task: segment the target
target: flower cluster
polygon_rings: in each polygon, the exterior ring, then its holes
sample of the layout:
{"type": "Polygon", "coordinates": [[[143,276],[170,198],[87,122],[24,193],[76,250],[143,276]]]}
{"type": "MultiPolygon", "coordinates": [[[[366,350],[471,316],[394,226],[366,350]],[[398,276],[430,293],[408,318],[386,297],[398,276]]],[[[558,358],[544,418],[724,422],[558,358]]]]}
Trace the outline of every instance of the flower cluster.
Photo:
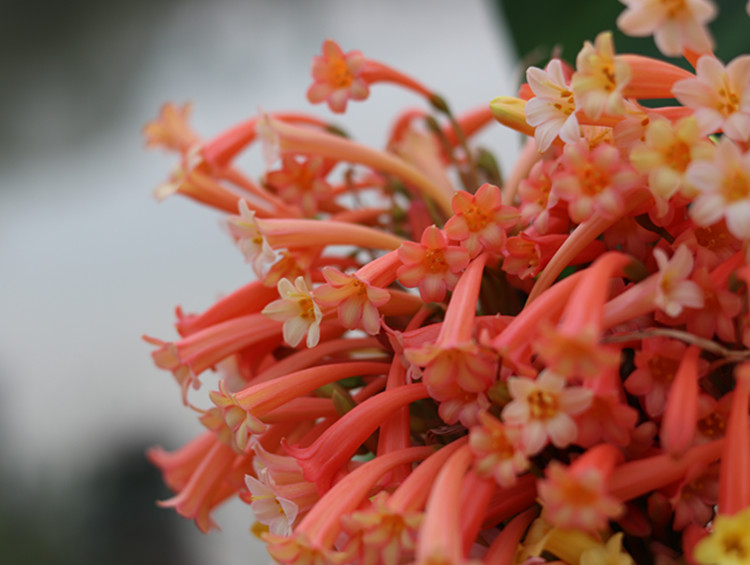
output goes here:
{"type": "Polygon", "coordinates": [[[505,97],[455,115],[444,99],[412,77],[327,39],[313,63],[308,99],[343,114],[348,102],[366,100],[378,81],[400,85],[425,102],[395,117],[388,144],[381,150],[358,143],[325,119],[302,112],[263,112],[205,142],[187,124],[189,108],[169,104],[145,130],[148,143],[178,152],[182,165],[157,195],[182,194],[227,215],[228,232],[255,274],[203,313],[187,314],[178,307],[175,341],[147,337],[155,364],[174,373],[184,403],[197,411],[206,432],[173,453],[155,447],[149,454],[176,496],[164,502],[208,532],[213,508],[235,495],[249,504],[257,519],[252,529],[278,563],[294,564],[659,563],[738,564],[750,563],[750,305],[750,55],[741,55],[726,65],[716,58],[707,25],[717,10],[711,0],[625,0],[619,28],[630,35],[652,35],[665,56],[684,56],[695,71],[644,56],[617,53],[609,31],[584,44],[573,63],[554,58],[545,68],[529,68],[518,97],[505,97]],[[475,132],[497,122],[528,136],[514,169],[503,179],[490,154],[473,146],[475,132]],[[244,173],[234,164],[239,153],[261,144],[270,165],[262,175],[244,173]],[[201,389],[207,370],[219,373],[203,409],[192,404],[191,389],[201,389]]]}

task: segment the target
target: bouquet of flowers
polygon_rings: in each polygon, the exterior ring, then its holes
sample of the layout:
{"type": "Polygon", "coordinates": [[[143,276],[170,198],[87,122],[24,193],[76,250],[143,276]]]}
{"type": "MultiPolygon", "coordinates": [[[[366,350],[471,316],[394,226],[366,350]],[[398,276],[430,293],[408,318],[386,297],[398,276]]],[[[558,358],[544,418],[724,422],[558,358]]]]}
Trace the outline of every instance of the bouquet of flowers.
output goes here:
{"type": "Polygon", "coordinates": [[[187,124],[189,106],[165,105],[159,117],[145,127],[146,143],[178,152],[181,164],[157,197],[178,193],[227,214],[228,232],[254,270],[255,278],[200,314],[177,311],[176,341],[148,338],[156,365],[173,373],[185,404],[196,410],[207,431],[173,453],[155,447],[148,454],[176,496],[164,502],[208,532],[213,508],[235,495],[248,503],[256,518],[251,532],[265,540],[270,555],[281,564],[507,564],[750,563],[750,309],[750,55],[741,55],[725,65],[715,57],[707,25],[717,10],[710,0],[622,0],[627,6],[616,23],[627,35],[652,35],[664,56],[684,56],[694,72],[658,59],[615,52],[611,33],[603,32],[582,47],[573,64],[554,57],[545,68],[530,67],[517,97],[505,97],[456,115],[445,100],[414,77],[327,40],[313,61],[308,100],[343,114],[349,102],[364,101],[376,83],[388,82],[409,90],[425,104],[395,117],[386,148],[361,145],[327,120],[302,112],[263,112],[204,142],[187,124]],[[491,152],[474,146],[475,133],[496,122],[528,136],[513,169],[503,178],[491,152]],[[269,167],[258,179],[235,166],[239,153],[261,144],[269,167]],[[196,407],[188,398],[209,369],[219,374],[207,408],[196,407]]]}

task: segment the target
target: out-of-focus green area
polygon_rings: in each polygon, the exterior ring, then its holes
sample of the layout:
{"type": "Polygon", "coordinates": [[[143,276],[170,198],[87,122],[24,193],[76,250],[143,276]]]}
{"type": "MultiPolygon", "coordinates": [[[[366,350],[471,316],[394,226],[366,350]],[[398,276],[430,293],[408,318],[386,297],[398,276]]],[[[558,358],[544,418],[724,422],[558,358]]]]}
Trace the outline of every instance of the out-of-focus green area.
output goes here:
{"type": "MultiPolygon", "coordinates": [[[[495,0],[515,44],[517,52],[525,64],[543,67],[554,51],[558,50],[562,58],[572,63],[585,40],[593,41],[598,33],[605,30],[613,30],[615,47],[617,53],[633,53],[662,58],[651,37],[634,38],[623,35],[616,27],[616,20],[619,14],[625,10],[626,6],[615,0],[577,0],[573,2],[562,2],[558,0],[536,0],[530,1],[508,0],[495,0]]],[[[750,52],[750,19],[745,11],[745,0],[722,0],[717,3],[719,15],[709,26],[716,43],[716,55],[726,63],[741,54],[750,52]]],[[[676,58],[669,61],[679,65],[687,66],[683,59],[676,58]]]]}
{"type": "Polygon", "coordinates": [[[103,462],[90,468],[79,476],[66,479],[48,477],[44,483],[19,481],[6,474],[0,477],[0,562],[15,565],[135,565],[188,565],[193,563],[181,534],[185,520],[172,510],[158,508],[154,501],[172,496],[163,484],[159,471],[146,461],[141,443],[134,441],[130,447],[120,446],[103,462]]]}

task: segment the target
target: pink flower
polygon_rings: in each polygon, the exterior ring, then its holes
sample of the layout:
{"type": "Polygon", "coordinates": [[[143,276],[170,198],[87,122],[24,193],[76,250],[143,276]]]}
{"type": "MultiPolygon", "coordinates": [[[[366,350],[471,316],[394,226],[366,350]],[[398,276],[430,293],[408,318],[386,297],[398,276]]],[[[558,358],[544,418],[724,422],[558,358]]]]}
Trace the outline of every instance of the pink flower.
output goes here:
{"type": "Polygon", "coordinates": [[[557,137],[568,143],[574,143],[580,139],[580,128],[575,112],[576,108],[573,92],[565,77],[561,61],[557,59],[552,59],[544,70],[531,66],[526,73],[528,83],[535,96],[526,103],[525,110],[527,123],[536,128],[534,134],[539,151],[546,151],[557,137]]]}
{"type": "Polygon", "coordinates": [[[664,409],[669,388],[676,375],[680,360],[684,354],[687,346],[682,343],[674,340],[663,338],[644,340],[641,349],[636,351],[634,360],[636,368],[625,381],[625,388],[630,394],[641,396],[647,414],[654,418],[660,415],[664,409]]]}
{"type": "Polygon", "coordinates": [[[380,332],[380,315],[377,309],[390,300],[391,296],[387,290],[373,286],[355,275],[347,275],[332,267],[325,267],[322,271],[327,283],[315,289],[314,294],[316,301],[321,305],[331,307],[337,307],[338,318],[343,327],[350,329],[361,327],[370,335],[374,335],[380,332]]]}
{"type": "MultiPolygon", "coordinates": [[[[577,466],[581,458],[594,454],[592,448],[568,468],[556,461],[551,461],[546,470],[547,478],[538,483],[539,497],[543,507],[543,516],[548,522],[559,527],[576,529],[594,533],[605,528],[609,519],[619,516],[623,511],[623,505],[607,492],[606,485],[607,471],[599,468],[595,465],[577,466]]],[[[600,444],[600,448],[612,448],[607,444],[600,444]]]]}
{"type": "Polygon", "coordinates": [[[472,427],[470,433],[470,445],[475,457],[475,470],[482,475],[492,476],[500,486],[507,487],[516,483],[517,477],[528,469],[529,465],[528,459],[522,448],[520,441],[521,429],[505,425],[488,413],[481,413],[479,417],[480,425],[472,427]]]}
{"type": "Polygon", "coordinates": [[[284,339],[291,347],[296,347],[307,333],[306,345],[309,349],[316,346],[320,338],[320,322],[322,318],[322,313],[313,295],[304,278],[299,276],[293,285],[288,279],[281,279],[277,286],[281,298],[267,305],[261,313],[274,320],[283,322],[283,333],[284,339]]]}
{"type": "Polygon", "coordinates": [[[483,250],[497,254],[501,252],[506,239],[506,231],[517,223],[518,213],[513,207],[502,205],[502,197],[500,189],[492,184],[484,183],[473,196],[465,191],[459,191],[453,196],[452,203],[454,214],[445,225],[445,233],[452,239],[461,242],[461,246],[467,249],[473,258],[483,250]]]}
{"type": "Polygon", "coordinates": [[[600,118],[602,114],[615,115],[621,115],[625,113],[625,107],[623,91],[630,79],[631,73],[629,65],[621,58],[615,56],[611,32],[602,32],[597,36],[593,45],[587,41],[576,57],[576,72],[572,75],[571,86],[575,96],[576,107],[581,108],[585,114],[594,119],[600,118]]]}
{"type": "Polygon", "coordinates": [[[314,81],[307,91],[307,98],[312,104],[326,101],[333,112],[343,113],[346,109],[348,99],[361,101],[367,98],[369,94],[369,84],[360,76],[366,64],[366,60],[360,51],[351,51],[345,54],[335,41],[328,39],[322,45],[322,56],[313,57],[312,76],[314,81]]]}
{"type": "Polygon", "coordinates": [[[304,213],[310,217],[314,216],[318,209],[318,201],[331,196],[332,188],[325,178],[331,168],[331,164],[325,163],[322,159],[310,157],[300,160],[290,155],[284,155],[282,159],[282,165],[281,169],[268,172],[265,178],[265,183],[274,189],[285,202],[291,204],[298,204],[304,213]]]}
{"type": "Polygon", "coordinates": [[[713,509],[718,502],[719,486],[718,479],[719,465],[715,463],[707,467],[703,465],[692,466],[683,480],[678,484],[669,500],[675,514],[673,522],[673,526],[676,531],[682,530],[691,523],[704,527],[713,516],[713,509]]]}
{"type": "Polygon", "coordinates": [[[561,199],[567,201],[570,217],[574,222],[581,223],[596,214],[613,219],[620,216],[625,203],[624,192],[635,185],[639,175],[622,161],[619,150],[610,144],[602,143],[591,150],[585,140],[578,143],[566,145],[563,155],[560,160],[561,168],[553,178],[552,191],[561,199]]]}
{"type": "Polygon", "coordinates": [[[686,171],[692,161],[713,158],[714,145],[700,135],[695,117],[688,117],[674,124],[666,119],[654,119],[646,126],[644,142],[635,146],[630,153],[630,161],[638,171],[648,175],[647,186],[656,200],[660,215],[666,214],[666,202],[679,193],[687,197],[693,197],[696,191],[686,179],[686,171]]]}
{"type": "Polygon", "coordinates": [[[557,162],[548,160],[540,160],[533,165],[527,177],[519,182],[518,189],[518,197],[520,201],[520,218],[522,222],[528,222],[541,234],[546,234],[549,229],[551,211],[558,202],[558,198],[551,195],[552,177],[557,167],[557,162]]]}
{"type": "Polygon", "coordinates": [[[657,46],[662,53],[669,56],[680,56],[686,48],[699,53],[706,53],[713,49],[713,41],[705,25],[716,16],[716,6],[709,0],[686,0],[675,2],[660,0],[619,0],[628,7],[617,19],[617,25],[626,34],[638,37],[653,35],[657,46]]]}
{"type": "MultiPolygon", "coordinates": [[[[616,380],[614,386],[597,382],[591,386],[593,394],[591,405],[583,412],[576,416],[576,422],[579,429],[575,444],[588,448],[603,442],[623,447],[631,444],[635,433],[635,427],[640,413],[625,402],[618,374],[611,376],[603,374],[601,378],[616,380]]],[[[614,371],[618,372],[619,367],[615,367],[614,371]]]]}
{"type": "Polygon", "coordinates": [[[480,348],[473,338],[476,306],[478,299],[487,257],[484,253],[472,261],[461,276],[454,290],[436,341],[425,343],[421,348],[409,348],[405,350],[405,356],[410,362],[424,367],[423,381],[434,399],[444,401],[457,397],[462,397],[464,393],[480,393],[487,390],[497,375],[497,359],[480,348]]]}
{"type": "Polygon", "coordinates": [[[390,506],[388,493],[381,491],[371,499],[371,505],[347,515],[342,516],[342,528],[350,536],[342,553],[348,557],[347,561],[366,564],[385,563],[401,563],[412,558],[423,516],[421,511],[395,509],[390,506]]]}
{"type": "Polygon", "coordinates": [[[521,439],[525,452],[529,455],[535,455],[544,448],[548,440],[558,447],[565,447],[575,441],[577,434],[577,427],[572,417],[586,410],[592,401],[592,391],[579,387],[566,387],[565,379],[546,370],[541,372],[536,380],[523,377],[512,377],[508,379],[508,388],[513,400],[505,406],[501,415],[504,423],[522,428],[521,439]]]}
{"type": "Polygon", "coordinates": [[[292,526],[298,514],[298,507],[293,501],[277,496],[271,487],[252,476],[248,474],[245,479],[246,484],[251,494],[250,504],[257,521],[267,526],[271,534],[286,536],[292,534],[292,526]]]}
{"type": "Polygon", "coordinates": [[[667,259],[666,253],[661,249],[655,248],[653,253],[659,269],[659,274],[657,284],[657,293],[654,301],[657,307],[671,317],[679,316],[685,307],[696,308],[701,308],[705,302],[702,290],[697,283],[688,279],[693,269],[694,259],[687,247],[683,245],[678,248],[671,259],[667,259]]]}
{"type": "Polygon", "coordinates": [[[712,54],[699,58],[696,69],[696,77],[682,80],[675,83],[672,90],[674,95],[683,105],[695,109],[694,115],[702,132],[706,134],[721,130],[729,137],[738,141],[748,141],[750,137],[750,55],[745,55],[735,58],[725,67],[712,54]]]}
{"type": "Polygon", "coordinates": [[[146,138],[146,145],[150,147],[159,146],[176,151],[184,155],[196,147],[201,138],[191,129],[187,122],[193,106],[188,103],[178,106],[172,103],[166,103],[162,107],[158,118],[147,123],[143,129],[143,133],[146,138]]]}
{"type": "Polygon", "coordinates": [[[255,273],[259,278],[263,278],[264,264],[273,263],[276,259],[276,255],[261,231],[255,219],[255,212],[251,210],[244,199],[239,199],[239,216],[229,216],[228,221],[229,232],[235,239],[246,260],[251,263],[255,273]]]}
{"type": "Polygon", "coordinates": [[[444,299],[447,291],[453,289],[459,278],[459,274],[469,263],[469,252],[461,247],[449,245],[447,237],[441,230],[434,226],[429,226],[423,233],[419,244],[407,241],[402,244],[398,251],[399,257],[403,264],[397,271],[399,281],[406,287],[418,287],[422,298],[426,302],[439,302],[444,299]]]}
{"type": "Polygon", "coordinates": [[[740,240],[750,239],[750,174],[750,152],[743,153],[730,139],[722,138],[718,143],[714,159],[696,161],[691,164],[686,173],[687,178],[700,192],[690,209],[690,215],[699,226],[709,226],[724,218],[729,231],[740,240]]]}

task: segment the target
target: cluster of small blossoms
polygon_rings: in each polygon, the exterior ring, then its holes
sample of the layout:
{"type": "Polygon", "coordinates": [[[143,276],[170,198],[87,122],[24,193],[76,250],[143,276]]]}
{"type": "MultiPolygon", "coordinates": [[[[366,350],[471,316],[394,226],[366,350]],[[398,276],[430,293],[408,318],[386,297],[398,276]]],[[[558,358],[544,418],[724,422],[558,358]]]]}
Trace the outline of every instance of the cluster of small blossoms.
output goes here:
{"type": "Polygon", "coordinates": [[[617,53],[610,32],[585,43],[573,63],[554,58],[545,68],[530,68],[518,95],[454,115],[444,100],[413,77],[327,40],[313,63],[308,99],[343,114],[349,101],[363,101],[377,82],[389,82],[410,91],[425,104],[396,116],[385,149],[358,144],[325,119],[301,112],[263,112],[205,142],[187,126],[189,107],[169,105],[145,129],[148,144],[177,151],[181,164],[157,196],[179,193],[227,214],[228,232],[254,271],[250,281],[198,315],[176,310],[179,339],[169,342],[147,336],[156,365],[173,372],[185,404],[196,410],[207,431],[177,451],[150,450],[174,497],[164,502],[208,532],[213,508],[235,495],[249,504],[256,518],[251,531],[264,540],[273,559],[282,564],[579,564],[682,563],[737,565],[750,563],[750,305],[750,56],[744,54],[725,64],[712,55],[713,41],[706,26],[717,11],[711,0],[627,0],[618,27],[628,35],[652,35],[666,57],[683,56],[694,70],[638,55],[617,53]],[[528,136],[515,166],[504,179],[489,152],[474,146],[474,134],[497,121],[528,136]],[[269,166],[260,177],[243,173],[234,163],[239,153],[261,144],[269,166]],[[188,399],[209,369],[219,375],[202,409],[188,399]]]}

